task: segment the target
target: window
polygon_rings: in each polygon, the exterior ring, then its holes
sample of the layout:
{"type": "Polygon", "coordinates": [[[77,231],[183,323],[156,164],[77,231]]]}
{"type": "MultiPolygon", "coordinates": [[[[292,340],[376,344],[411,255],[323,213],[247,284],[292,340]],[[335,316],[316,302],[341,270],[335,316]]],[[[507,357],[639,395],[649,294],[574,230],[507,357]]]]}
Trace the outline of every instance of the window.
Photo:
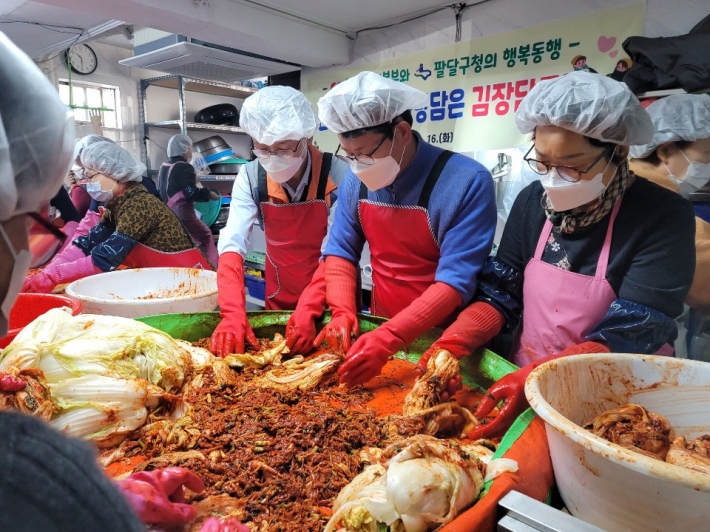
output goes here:
{"type": "Polygon", "coordinates": [[[103,127],[107,128],[120,129],[122,126],[120,112],[120,98],[119,87],[85,82],[72,82],[71,89],[68,80],[59,79],[59,94],[62,101],[67,105],[73,105],[80,108],[74,108],[75,121],[89,123],[90,119],[90,110],[82,107],[111,109],[111,111],[104,110],[100,111],[103,127]]]}

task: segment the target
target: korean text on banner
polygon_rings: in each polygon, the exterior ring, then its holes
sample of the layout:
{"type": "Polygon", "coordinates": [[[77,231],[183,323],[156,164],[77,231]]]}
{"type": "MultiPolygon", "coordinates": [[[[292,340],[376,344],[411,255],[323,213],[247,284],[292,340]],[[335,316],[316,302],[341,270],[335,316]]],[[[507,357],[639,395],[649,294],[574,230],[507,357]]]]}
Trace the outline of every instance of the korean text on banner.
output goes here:
{"type": "MultiPolygon", "coordinates": [[[[318,99],[337,83],[362,71],[369,70],[411,85],[429,94],[429,106],[413,111],[415,129],[429,142],[459,152],[510,148],[524,143],[528,139],[515,128],[514,114],[526,94],[539,82],[579,69],[595,71],[603,75],[611,74],[624,59],[621,43],[628,37],[643,34],[646,8],[644,3],[624,6],[497,35],[444,46],[382,61],[304,73],[302,77],[302,89],[315,108],[318,99]]],[[[337,137],[321,125],[314,136],[321,149],[332,151],[337,147],[337,137]]]]}

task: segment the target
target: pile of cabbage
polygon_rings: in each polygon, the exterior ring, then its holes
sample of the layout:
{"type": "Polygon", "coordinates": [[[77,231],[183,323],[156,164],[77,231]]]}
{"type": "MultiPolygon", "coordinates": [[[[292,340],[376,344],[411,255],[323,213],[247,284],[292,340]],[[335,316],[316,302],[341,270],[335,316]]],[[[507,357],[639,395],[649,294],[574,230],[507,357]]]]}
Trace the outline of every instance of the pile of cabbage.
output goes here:
{"type": "Polygon", "coordinates": [[[67,309],[52,309],[24,328],[0,355],[0,371],[21,376],[28,370],[41,370],[40,383],[49,389],[52,406],[51,425],[70,436],[92,440],[100,447],[109,447],[118,444],[130,433],[143,425],[147,417],[147,408],[158,407],[159,400],[178,390],[192,365],[190,352],[186,346],[164,333],[134,320],[112,316],[88,315],[71,316],[67,309]]]}
{"type": "Polygon", "coordinates": [[[393,443],[383,450],[374,448],[363,451],[364,460],[370,462],[359,475],[341,490],[333,505],[333,514],[323,532],[428,532],[450,522],[462,511],[475,502],[481,494],[485,483],[506,472],[517,472],[517,462],[508,458],[493,459],[495,444],[486,440],[464,443],[440,439],[427,435],[416,435],[393,443]]]}

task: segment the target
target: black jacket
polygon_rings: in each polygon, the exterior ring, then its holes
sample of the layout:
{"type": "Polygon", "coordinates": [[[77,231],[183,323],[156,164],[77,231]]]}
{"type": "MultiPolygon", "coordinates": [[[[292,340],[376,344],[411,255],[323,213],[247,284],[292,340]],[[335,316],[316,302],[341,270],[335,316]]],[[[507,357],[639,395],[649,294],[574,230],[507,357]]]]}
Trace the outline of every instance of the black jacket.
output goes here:
{"type": "Polygon", "coordinates": [[[700,22],[685,35],[666,38],[629,37],[622,46],[634,63],[627,72],[623,80],[635,94],[656,90],[683,88],[687,93],[710,88],[710,14],[700,22]]]}
{"type": "Polygon", "coordinates": [[[160,186],[160,191],[161,199],[166,202],[177,193],[182,191],[185,199],[198,202],[210,201],[210,191],[206,188],[198,188],[196,174],[194,167],[181,157],[172,157],[167,161],[174,164],[172,170],[165,166],[161,166],[158,179],[160,186]]]}

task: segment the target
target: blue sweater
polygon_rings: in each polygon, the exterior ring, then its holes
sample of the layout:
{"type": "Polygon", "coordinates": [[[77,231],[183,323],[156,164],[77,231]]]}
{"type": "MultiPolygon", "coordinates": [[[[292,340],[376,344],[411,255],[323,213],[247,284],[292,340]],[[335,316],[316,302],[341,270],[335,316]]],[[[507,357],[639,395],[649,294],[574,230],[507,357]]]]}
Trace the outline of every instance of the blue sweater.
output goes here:
{"type": "MultiPolygon", "coordinates": [[[[491,250],[497,219],[493,181],[487,169],[471,158],[455,153],[447,163],[431,195],[429,203],[429,216],[432,230],[436,236],[441,255],[434,280],[450,285],[458,291],[464,303],[470,301],[476,291],[478,274],[491,250]]],[[[358,264],[366,238],[359,222],[358,209],[360,182],[352,171],[348,170],[339,189],[339,206],[324,255],[337,256],[358,264]]],[[[416,205],[426,180],[438,156],[443,150],[424,141],[415,133],[418,144],[415,156],[411,163],[397,178],[391,186],[368,193],[368,200],[393,205],[416,205]]]]}

